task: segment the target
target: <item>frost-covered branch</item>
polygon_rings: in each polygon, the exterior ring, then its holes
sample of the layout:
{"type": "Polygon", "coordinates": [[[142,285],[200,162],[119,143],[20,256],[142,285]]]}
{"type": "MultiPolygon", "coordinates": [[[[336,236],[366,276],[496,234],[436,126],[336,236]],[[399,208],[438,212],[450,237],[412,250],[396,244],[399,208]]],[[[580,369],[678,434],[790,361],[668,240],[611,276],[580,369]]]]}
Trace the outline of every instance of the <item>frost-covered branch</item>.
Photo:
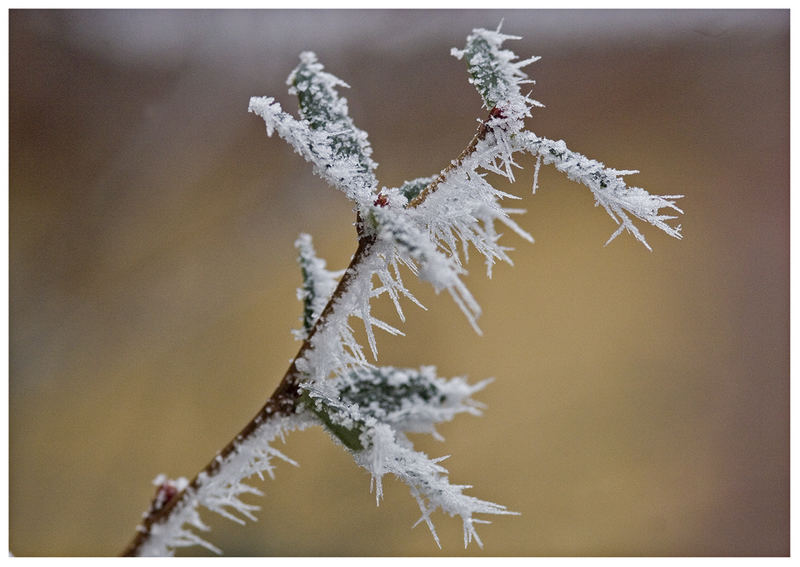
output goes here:
{"type": "Polygon", "coordinates": [[[406,483],[420,506],[421,517],[439,544],[430,514],[437,510],[462,518],[465,545],[474,540],[482,546],[475,529],[478,514],[512,514],[506,507],[463,494],[467,486],[450,484],[442,462],[415,450],[406,433],[421,432],[438,436],[435,426],[462,413],[479,414],[479,405],[470,397],[488,382],[469,385],[462,378],[440,379],[431,366],[417,370],[377,367],[378,349],[375,329],[402,335],[401,330],[373,315],[372,300],[386,294],[391,300],[402,323],[405,299],[421,307],[400,276],[403,267],[438,291],[447,290],[476,331],[481,308],[463,282],[471,248],[483,257],[489,277],[496,260],[511,262],[508,248],[500,243],[502,226],[526,240],[534,239],[510,218],[522,210],[503,206],[505,201],[520,198],[492,186],[490,173],[514,182],[519,156],[535,159],[534,193],[541,163],[551,164],[569,178],[590,188],[596,200],[620,226],[608,242],[626,230],[650,249],[632,218],[648,223],[676,238],[681,238],[680,227],[668,224],[681,210],[674,204],[679,195],[658,196],[625,184],[623,176],[634,172],[611,169],[567,148],[564,142],[541,138],[524,128],[533,108],[542,106],[521,89],[535,83],[521,70],[539,57],[522,60],[502,46],[506,40],[517,39],[497,30],[476,29],[468,36],[466,46],[450,53],[466,62],[470,78],[489,113],[464,151],[434,176],[414,178],[395,188],[379,187],[366,133],[356,128],[337,89],[348,85],[325,71],[313,53],[305,52],[286,82],[299,101],[299,119],[289,115],[272,97],[252,97],[248,109],[264,119],[269,136],[275,131],[312,165],[318,175],[345,193],[356,205],[358,246],[346,271],[332,272],[315,253],[310,236],[302,233],[296,242],[303,281],[297,295],[303,303],[302,328],[294,333],[303,343],[274,393],[254,418],[192,481],[158,478],[158,492],[126,554],[172,554],[177,547],[199,545],[219,551],[196,533],[207,529],[198,513],[201,506],[236,521],[252,520],[257,507],[244,501],[241,496],[261,493],[244,482],[248,477],[273,473],[273,456],[293,463],[272,445],[288,431],[319,424],[350,452],[357,463],[370,472],[377,499],[382,499],[382,477],[389,472],[406,483]],[[372,358],[368,359],[351,323],[353,317],[363,324],[372,358]]]}
{"type": "Polygon", "coordinates": [[[624,231],[628,231],[648,249],[652,250],[645,238],[626,213],[652,225],[678,240],[682,238],[680,225],[673,227],[666,222],[677,218],[676,214],[662,214],[660,209],[667,209],[683,215],[682,210],[675,205],[675,201],[684,195],[652,195],[642,188],[627,186],[622,176],[639,173],[635,170],[618,170],[607,168],[601,163],[569,150],[563,140],[555,141],[539,137],[531,132],[523,132],[515,140],[515,146],[534,155],[537,159],[537,163],[553,164],[557,170],[566,174],[569,179],[587,186],[592,192],[598,206],[602,206],[619,226],[606,243],[608,244],[624,231]]]}
{"type": "MultiPolygon", "coordinates": [[[[197,510],[199,505],[210,504],[212,510],[219,512],[225,509],[218,504],[252,490],[245,485],[239,486],[244,479],[258,473],[258,464],[268,464],[271,444],[276,436],[282,437],[284,432],[309,426],[307,413],[296,416],[301,393],[299,386],[308,377],[298,367],[308,364],[305,357],[314,348],[310,340],[318,334],[324,335],[338,299],[346,295],[353,281],[358,279],[359,269],[364,257],[368,256],[374,239],[362,238],[349,266],[344,272],[327,304],[315,322],[283,378],[264,405],[231,442],[226,445],[187,486],[175,491],[166,502],[157,507],[152,506],[145,514],[134,538],[122,554],[132,556],[148,553],[172,554],[175,548],[190,545],[202,545],[210,549],[217,549],[195,534],[191,528],[205,531],[197,510]],[[243,465],[242,455],[258,455],[258,450],[267,456],[244,468],[250,471],[246,476],[236,476],[243,465]],[[239,478],[238,482],[224,480],[239,478]]],[[[270,472],[265,468],[262,472],[270,472]]]]}
{"type": "Polygon", "coordinates": [[[242,501],[241,496],[248,494],[262,496],[261,491],[247,484],[245,480],[256,475],[263,479],[265,474],[274,479],[273,457],[297,465],[271,445],[277,439],[283,440],[286,433],[317,424],[301,413],[270,419],[261,425],[249,436],[238,443],[236,450],[224,457],[218,457],[219,466],[214,474],[202,473],[189,485],[185,481],[179,484],[181,497],[173,496],[169,515],[161,522],[153,522],[148,527],[147,536],[136,548],[136,556],[159,556],[172,555],[177,548],[198,545],[217,553],[222,553],[218,548],[196,533],[210,530],[200,517],[199,508],[204,507],[237,523],[244,524],[245,519],[256,521],[254,514],[261,507],[242,501]]]}

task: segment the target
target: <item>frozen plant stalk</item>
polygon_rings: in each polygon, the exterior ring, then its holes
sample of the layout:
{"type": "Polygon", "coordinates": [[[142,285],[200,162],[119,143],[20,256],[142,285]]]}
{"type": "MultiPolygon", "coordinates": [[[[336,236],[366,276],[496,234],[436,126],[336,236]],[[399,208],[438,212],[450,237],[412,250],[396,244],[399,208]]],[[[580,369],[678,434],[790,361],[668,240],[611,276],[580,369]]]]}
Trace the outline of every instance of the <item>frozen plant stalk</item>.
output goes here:
{"type": "Polygon", "coordinates": [[[623,177],[635,171],[614,170],[569,149],[564,142],[545,139],[525,129],[524,121],[539,104],[521,89],[532,82],[522,69],[539,58],[519,61],[513,52],[502,47],[506,40],[516,39],[497,30],[475,29],[463,49],[452,49],[452,55],[466,61],[470,80],[480,94],[488,115],[465,150],[440,173],[414,178],[398,187],[379,186],[367,134],[356,127],[338,90],[347,84],[327,72],[314,54],[306,51],[289,77],[290,92],[299,98],[299,118],[285,112],[272,97],[252,97],[248,109],[265,120],[268,136],[277,133],[313,166],[315,172],[351,200],[357,213],[358,246],[349,266],[341,272],[329,271],[314,250],[311,237],[303,233],[296,242],[303,281],[297,297],[303,302],[302,327],[294,333],[303,344],[275,392],[251,421],[191,482],[158,479],[159,491],[125,555],[172,555],[177,547],[197,545],[220,551],[196,533],[207,529],[198,512],[202,506],[235,521],[254,520],[258,507],[241,499],[242,495],[261,493],[244,482],[254,475],[273,474],[273,458],[294,462],[272,446],[289,431],[319,425],[372,476],[371,486],[379,502],[383,493],[382,477],[389,472],[407,484],[420,509],[421,517],[439,545],[431,514],[438,510],[462,520],[465,547],[473,540],[482,545],[475,526],[486,521],[478,516],[515,514],[503,506],[465,494],[466,485],[451,484],[441,458],[432,458],[414,449],[407,432],[429,433],[441,440],[434,426],[463,413],[478,415],[481,406],[472,398],[489,380],[471,386],[461,378],[443,379],[432,366],[415,369],[376,366],[378,351],[375,329],[401,335],[402,331],[372,315],[372,299],[385,294],[391,299],[402,323],[404,299],[421,306],[403,282],[401,268],[451,295],[477,332],[480,307],[462,281],[470,247],[484,258],[488,275],[497,260],[510,262],[507,248],[499,244],[498,223],[529,241],[533,239],[510,218],[521,210],[502,207],[503,200],[519,198],[494,188],[485,175],[490,171],[512,181],[519,156],[531,155],[535,164],[534,193],[541,164],[550,165],[586,187],[619,226],[606,244],[626,230],[650,249],[634,219],[650,224],[676,238],[681,238],[680,227],[669,224],[681,210],[674,204],[679,195],[655,196],[640,188],[628,187],[623,177]],[[351,319],[362,319],[372,361],[354,335],[351,319]]]}

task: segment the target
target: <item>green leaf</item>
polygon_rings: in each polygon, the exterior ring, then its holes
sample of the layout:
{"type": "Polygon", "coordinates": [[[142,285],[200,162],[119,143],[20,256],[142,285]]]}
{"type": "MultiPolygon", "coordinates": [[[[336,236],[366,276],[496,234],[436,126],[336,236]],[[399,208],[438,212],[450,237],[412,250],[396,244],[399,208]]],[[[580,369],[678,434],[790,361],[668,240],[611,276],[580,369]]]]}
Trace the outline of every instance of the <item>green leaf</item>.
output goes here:
{"type": "Polygon", "coordinates": [[[389,367],[361,370],[351,373],[339,389],[340,399],[345,403],[357,405],[365,412],[376,417],[381,417],[401,409],[404,404],[422,403],[428,405],[440,405],[445,401],[446,397],[432,380],[436,376],[409,369],[397,369],[389,367]]]}
{"type": "Polygon", "coordinates": [[[436,179],[436,175],[431,177],[425,177],[417,178],[411,181],[405,181],[400,188],[400,192],[407,198],[409,202],[419,195],[428,185],[436,179]]]}
{"type": "Polygon", "coordinates": [[[311,241],[310,237],[303,239],[302,237],[295,243],[299,250],[298,262],[300,266],[302,275],[303,324],[303,328],[306,333],[310,332],[316,320],[315,315],[314,305],[316,297],[316,289],[314,276],[313,263],[316,259],[315,253],[311,241]]]}
{"type": "Polygon", "coordinates": [[[459,59],[465,57],[470,75],[470,81],[479,92],[487,109],[492,109],[501,104],[520,96],[520,84],[532,83],[520,69],[525,66],[539,59],[539,57],[532,57],[523,61],[514,61],[518,58],[512,51],[500,48],[506,39],[521,39],[518,37],[499,33],[499,27],[497,31],[476,29],[468,36],[466,47],[462,50],[453,49],[451,53],[459,59]]]}
{"type": "Polygon", "coordinates": [[[345,446],[354,451],[360,451],[364,449],[360,439],[366,425],[362,421],[346,418],[342,408],[329,402],[322,396],[312,396],[307,389],[301,395],[299,399],[302,404],[316,415],[322,422],[328,431],[340,440],[345,446]],[[348,427],[342,424],[344,422],[352,423],[352,426],[348,427]]]}
{"type": "Polygon", "coordinates": [[[317,256],[310,235],[302,233],[294,243],[299,252],[297,260],[300,266],[302,277],[302,284],[298,291],[298,297],[303,303],[302,330],[298,331],[298,338],[303,339],[307,337],[323,310],[335,288],[342,273],[327,270],[325,261],[317,256]]]}
{"type": "Polygon", "coordinates": [[[313,290],[314,288],[310,273],[303,261],[302,255],[299,259],[303,281],[302,289],[303,291],[303,328],[306,333],[310,332],[315,322],[314,311],[312,306],[314,299],[313,290]]]}
{"type": "Polygon", "coordinates": [[[480,93],[487,108],[493,108],[499,101],[495,100],[498,86],[503,84],[498,62],[489,43],[485,38],[478,36],[468,43],[466,52],[468,68],[474,84],[480,93]]]}
{"type": "Polygon", "coordinates": [[[320,383],[304,383],[301,402],[319,418],[328,431],[350,449],[357,451],[364,449],[368,433],[377,424],[384,424],[399,432],[436,433],[434,425],[451,420],[458,413],[479,414],[479,404],[471,399],[472,394],[482,389],[491,380],[485,380],[473,385],[468,384],[461,378],[444,379],[437,376],[435,367],[425,366],[419,369],[386,367],[374,368],[361,368],[320,383]]]}

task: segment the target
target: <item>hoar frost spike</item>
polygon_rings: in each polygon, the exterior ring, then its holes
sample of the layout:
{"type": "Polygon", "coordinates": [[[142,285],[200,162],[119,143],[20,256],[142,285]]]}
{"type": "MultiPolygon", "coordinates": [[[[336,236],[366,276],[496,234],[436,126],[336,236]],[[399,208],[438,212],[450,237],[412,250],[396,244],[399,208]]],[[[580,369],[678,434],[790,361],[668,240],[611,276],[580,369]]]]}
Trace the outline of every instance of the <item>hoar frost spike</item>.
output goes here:
{"type": "Polygon", "coordinates": [[[477,88],[488,114],[464,152],[437,174],[412,178],[397,188],[379,187],[368,137],[350,119],[347,101],[337,92],[348,85],[325,70],[313,53],[305,51],[287,81],[299,104],[299,117],[291,116],[272,97],[252,97],[248,110],[264,118],[268,135],[277,132],[330,184],[342,191],[353,203],[357,215],[358,247],[348,267],[340,272],[329,271],[314,250],[310,236],[302,233],[296,243],[303,280],[297,296],[303,303],[302,328],[294,333],[303,343],[275,392],[253,419],[191,482],[159,479],[159,492],[126,555],[169,555],[181,546],[200,545],[219,553],[218,548],[196,534],[209,529],[199,516],[201,506],[238,522],[255,519],[256,506],[243,499],[261,492],[244,481],[253,476],[274,475],[274,457],[294,463],[273,446],[289,432],[320,425],[368,472],[378,503],[383,495],[382,477],[389,472],[407,484],[421,511],[419,522],[425,522],[439,545],[431,514],[438,510],[461,519],[465,546],[473,540],[482,545],[475,527],[487,521],[477,516],[515,514],[502,506],[463,493],[469,487],[451,483],[441,461],[416,450],[407,433],[428,433],[441,440],[435,426],[463,413],[479,416],[481,405],[471,397],[484,388],[488,380],[471,385],[461,378],[443,379],[429,365],[416,369],[376,366],[378,351],[375,329],[402,335],[400,330],[372,315],[372,300],[385,294],[391,299],[400,321],[405,321],[401,303],[405,298],[422,308],[401,279],[403,268],[440,291],[447,290],[476,330],[480,307],[462,280],[471,249],[483,256],[489,276],[496,260],[510,262],[509,248],[499,243],[503,226],[528,241],[533,239],[510,218],[522,210],[503,206],[504,201],[520,198],[493,187],[487,174],[492,172],[512,182],[521,157],[534,161],[534,193],[540,165],[552,165],[570,179],[586,186],[619,227],[608,242],[627,230],[649,250],[650,246],[632,219],[647,223],[678,239],[681,227],[669,224],[682,211],[674,204],[679,195],[658,196],[625,184],[624,176],[635,172],[612,169],[567,148],[565,142],[542,139],[524,127],[533,107],[543,106],[521,89],[533,84],[523,69],[539,57],[522,60],[502,45],[513,37],[497,30],[476,29],[468,36],[466,46],[450,53],[466,62],[471,83],[477,88]],[[369,360],[350,323],[353,318],[362,320],[372,356],[369,360]]]}

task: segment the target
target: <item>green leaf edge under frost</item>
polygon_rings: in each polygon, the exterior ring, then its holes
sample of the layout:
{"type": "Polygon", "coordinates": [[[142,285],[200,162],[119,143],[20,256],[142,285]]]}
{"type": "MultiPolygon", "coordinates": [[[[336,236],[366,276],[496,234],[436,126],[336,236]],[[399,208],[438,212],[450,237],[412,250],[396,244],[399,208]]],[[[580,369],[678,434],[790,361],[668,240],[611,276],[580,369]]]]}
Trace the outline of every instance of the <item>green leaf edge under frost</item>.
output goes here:
{"type": "Polygon", "coordinates": [[[492,109],[500,103],[510,100],[519,94],[519,84],[535,84],[520,69],[541,59],[537,56],[518,62],[513,62],[517,57],[512,51],[501,48],[503,42],[510,39],[517,40],[522,37],[503,34],[499,33],[503,22],[495,31],[476,29],[468,36],[466,46],[463,50],[452,49],[451,54],[459,59],[465,58],[470,76],[470,83],[474,85],[480,94],[487,109],[492,109]]]}
{"type": "Polygon", "coordinates": [[[449,421],[457,413],[466,412],[478,414],[480,405],[468,398],[490,382],[484,381],[474,386],[468,386],[460,377],[448,381],[437,377],[434,368],[402,369],[391,367],[374,367],[359,369],[325,382],[325,388],[317,388],[311,383],[304,385],[301,400],[306,407],[319,417],[331,434],[338,438],[347,448],[356,451],[365,449],[360,439],[370,420],[386,423],[404,432],[436,432],[432,425],[441,421],[449,421]],[[426,425],[419,429],[418,420],[423,420],[426,425]]]}
{"type": "Polygon", "coordinates": [[[337,87],[349,88],[349,85],[337,77],[324,71],[324,67],[313,52],[307,51],[300,55],[301,62],[288,77],[287,84],[291,85],[289,92],[297,96],[300,116],[307,121],[312,130],[325,130],[329,135],[330,146],[336,158],[341,160],[356,159],[362,173],[372,173],[377,166],[371,159],[372,150],[365,132],[356,128],[349,114],[347,100],[338,94],[337,87]]]}

